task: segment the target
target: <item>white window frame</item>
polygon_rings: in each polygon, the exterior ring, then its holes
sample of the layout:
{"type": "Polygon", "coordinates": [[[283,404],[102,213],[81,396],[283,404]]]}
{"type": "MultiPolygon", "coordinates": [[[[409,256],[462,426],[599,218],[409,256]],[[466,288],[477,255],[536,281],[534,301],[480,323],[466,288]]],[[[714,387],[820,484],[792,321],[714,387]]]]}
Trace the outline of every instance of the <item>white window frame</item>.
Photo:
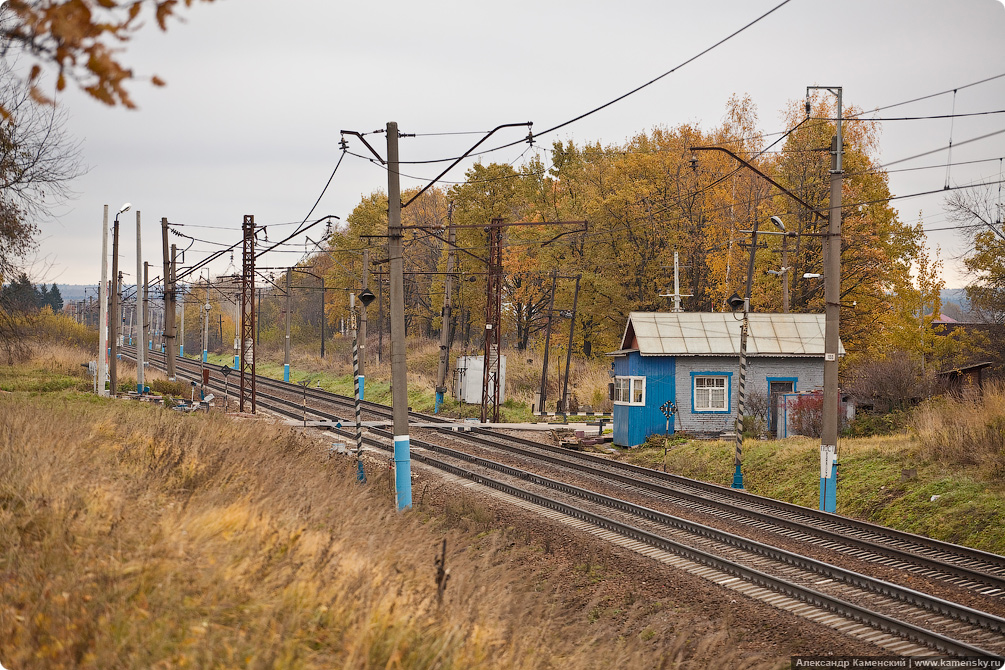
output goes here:
{"type": "Polygon", "coordinates": [[[614,381],[615,387],[614,404],[618,405],[635,406],[644,406],[646,401],[646,378],[643,376],[616,376],[614,381]],[[638,400],[633,399],[637,396],[639,396],[638,400]]]}
{"type": "Polygon", "coordinates": [[[729,405],[730,399],[730,377],[727,375],[719,375],[710,374],[706,375],[697,375],[692,378],[692,391],[694,402],[693,412],[700,412],[723,413],[730,411],[729,405]],[[701,390],[708,390],[707,401],[704,405],[699,404],[699,380],[712,380],[716,382],[714,385],[701,386],[701,390]],[[713,404],[713,391],[721,391],[722,395],[721,404],[713,404]]]}

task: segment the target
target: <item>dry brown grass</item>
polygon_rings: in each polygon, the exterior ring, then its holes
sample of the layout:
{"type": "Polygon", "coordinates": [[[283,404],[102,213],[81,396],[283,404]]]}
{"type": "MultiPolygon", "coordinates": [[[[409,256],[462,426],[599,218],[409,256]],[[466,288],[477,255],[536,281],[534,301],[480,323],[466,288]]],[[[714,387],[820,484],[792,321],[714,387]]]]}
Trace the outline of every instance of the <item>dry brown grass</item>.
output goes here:
{"type": "MultiPolygon", "coordinates": [[[[577,360],[573,358],[569,379],[569,396],[578,402],[579,407],[589,405],[596,411],[611,411],[611,402],[608,398],[609,362],[606,358],[591,360],[577,360]]],[[[506,349],[506,397],[529,407],[540,387],[542,359],[538,352],[506,349]]],[[[295,369],[321,371],[335,375],[349,374],[352,369],[351,341],[347,338],[335,337],[327,346],[325,360],[320,359],[318,346],[294,349],[291,354],[291,364],[295,369]]],[[[411,337],[407,344],[407,364],[410,389],[425,390],[431,395],[435,386],[439,352],[438,340],[411,337]]],[[[369,338],[370,351],[365,370],[368,380],[385,382],[391,379],[389,344],[385,337],[385,351],[382,361],[376,361],[377,341],[376,336],[369,338]]],[[[556,348],[550,359],[547,393],[551,410],[560,396],[564,380],[564,352],[556,348]],[[559,357],[562,367],[561,375],[555,372],[559,357]]],[[[466,352],[458,345],[451,351],[451,371],[460,355],[480,355],[484,352],[470,346],[466,352]]],[[[282,351],[270,350],[260,356],[282,360],[282,351]]],[[[447,386],[452,388],[452,379],[447,379],[447,386]]]]}
{"type": "Polygon", "coordinates": [[[728,649],[725,628],[711,632],[680,622],[667,633],[665,614],[647,615],[636,606],[626,627],[592,625],[582,605],[595,606],[592,591],[573,592],[546,567],[532,567],[536,546],[515,544],[512,531],[491,529],[492,518],[471,501],[453,495],[446,517],[394,513],[380,479],[367,488],[354,484],[348,464],[324,461],[323,448],[287,428],[256,421],[235,422],[219,415],[184,416],[144,404],[68,397],[0,395],[0,660],[9,668],[445,668],[770,667],[772,662],[728,649]],[[432,559],[442,537],[447,537],[452,575],[443,609],[436,608],[432,559]],[[471,528],[450,530],[452,518],[471,528]],[[715,655],[715,663],[687,661],[715,655]]]}
{"type": "Polygon", "coordinates": [[[917,443],[923,455],[935,461],[956,467],[973,467],[983,480],[1000,482],[1005,476],[1005,383],[988,383],[982,395],[970,393],[959,396],[946,396],[928,401],[914,412],[911,424],[917,435],[917,443]]]}

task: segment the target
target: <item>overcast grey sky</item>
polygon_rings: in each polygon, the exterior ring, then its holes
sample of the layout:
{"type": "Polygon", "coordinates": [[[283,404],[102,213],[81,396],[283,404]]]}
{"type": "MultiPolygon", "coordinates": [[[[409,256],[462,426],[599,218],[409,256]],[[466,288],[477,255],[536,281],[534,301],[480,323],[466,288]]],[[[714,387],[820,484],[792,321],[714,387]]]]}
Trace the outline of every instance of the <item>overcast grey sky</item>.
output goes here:
{"type": "MultiPolygon", "coordinates": [[[[778,4],[781,0],[621,1],[408,2],[381,0],[361,4],[320,0],[221,0],[195,6],[164,35],[151,26],[130,43],[125,59],[139,75],[161,75],[168,87],[133,86],[137,110],[109,109],[73,90],[59,99],[70,115],[68,130],[83,142],[83,159],[91,170],[73,184],[78,196],[42,227],[39,269],[46,281],[93,284],[99,278],[102,206],[129,203],[120,261],[130,283],[135,265],[135,209],[142,212],[144,258],[160,265],[159,221],[226,228],[184,228],[198,238],[230,244],[238,240],[243,214],[254,214],[259,225],[302,221],[320,194],[339,157],[339,129],[371,131],[397,120],[401,132],[427,133],[486,130],[503,123],[531,121],[539,132],[618,96],[681,63],[778,4]]],[[[654,85],[590,117],[540,139],[544,148],[559,139],[616,143],[657,126],[696,123],[707,129],[720,123],[730,94],[749,94],[757,106],[763,132],[784,130],[780,112],[789,100],[803,100],[807,84],[843,86],[845,104],[871,109],[958,87],[1005,72],[1005,7],[1000,0],[793,0],[750,29],[654,85]]],[[[966,139],[1005,129],[1005,114],[955,119],[953,162],[994,159],[951,169],[955,185],[998,176],[1005,149],[1005,133],[961,146],[966,139]]],[[[331,213],[345,218],[364,195],[386,187],[386,173],[371,164],[348,157],[311,218],[331,213]]],[[[950,120],[884,122],[881,137],[881,161],[893,161],[949,144],[950,120]]],[[[934,168],[890,173],[891,189],[896,196],[941,189],[946,180],[946,151],[895,166],[934,168]]],[[[402,161],[456,156],[478,139],[474,135],[402,139],[402,161]]],[[[956,113],[1005,109],[1005,78],[958,91],[956,113]]],[[[941,194],[894,201],[902,219],[913,224],[922,210],[927,230],[947,227],[941,194]]],[[[963,285],[955,258],[964,250],[959,232],[931,232],[930,241],[942,247],[950,287],[963,285]]],[[[950,114],[954,101],[951,93],[888,111],[889,116],[950,114]]],[[[271,254],[263,263],[280,267],[297,261],[298,253],[271,254]]],[[[486,161],[512,161],[525,149],[519,146],[487,156],[486,161]]],[[[218,248],[201,241],[188,254],[189,263],[218,248]]],[[[431,178],[439,166],[404,167],[402,172],[431,178]]],[[[498,139],[518,139],[524,132],[516,128],[498,139]]],[[[226,270],[227,259],[213,265],[214,273],[226,270]]],[[[446,178],[463,178],[464,165],[446,178]]],[[[272,240],[289,227],[269,230],[272,240]]],[[[420,183],[403,177],[403,189],[420,183]]],[[[383,154],[383,136],[373,138],[383,154]]]]}

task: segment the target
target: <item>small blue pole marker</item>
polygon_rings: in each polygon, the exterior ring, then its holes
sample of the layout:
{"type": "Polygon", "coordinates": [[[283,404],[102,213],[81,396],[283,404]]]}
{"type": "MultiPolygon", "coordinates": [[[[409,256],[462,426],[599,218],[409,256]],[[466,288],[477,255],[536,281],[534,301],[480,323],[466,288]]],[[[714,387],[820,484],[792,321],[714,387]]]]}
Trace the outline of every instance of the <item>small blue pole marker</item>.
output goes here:
{"type": "Polygon", "coordinates": [[[180,342],[179,347],[179,357],[184,357],[184,344],[180,342]]]}
{"type": "Polygon", "coordinates": [[[208,351],[205,349],[203,349],[202,354],[202,362],[205,363],[208,361],[208,351]]]}
{"type": "Polygon", "coordinates": [[[284,367],[284,375],[283,379],[285,383],[290,381],[290,368],[289,364],[285,364],[284,367]]]}
{"type": "Polygon", "coordinates": [[[394,436],[395,483],[398,507],[399,511],[412,508],[411,474],[410,467],[410,442],[408,434],[403,436],[394,436]]]}
{"type": "Polygon", "coordinates": [[[359,392],[359,398],[361,401],[365,400],[365,376],[363,375],[358,376],[359,392]]]}
{"type": "Polygon", "coordinates": [[[234,361],[234,369],[239,371],[240,367],[240,356],[237,354],[235,354],[234,361]]]}
{"type": "Polygon", "coordinates": [[[821,445],[821,460],[819,510],[836,514],[837,461],[836,446],[830,445],[821,445]]]}
{"type": "Polygon", "coordinates": [[[837,457],[835,456],[832,465],[832,469],[830,479],[830,484],[827,490],[827,495],[825,511],[832,513],[836,513],[836,495],[837,473],[837,457]]]}
{"type": "Polygon", "coordinates": [[[434,410],[434,414],[438,414],[439,409],[443,402],[444,396],[443,392],[437,391],[435,395],[434,410]]]}

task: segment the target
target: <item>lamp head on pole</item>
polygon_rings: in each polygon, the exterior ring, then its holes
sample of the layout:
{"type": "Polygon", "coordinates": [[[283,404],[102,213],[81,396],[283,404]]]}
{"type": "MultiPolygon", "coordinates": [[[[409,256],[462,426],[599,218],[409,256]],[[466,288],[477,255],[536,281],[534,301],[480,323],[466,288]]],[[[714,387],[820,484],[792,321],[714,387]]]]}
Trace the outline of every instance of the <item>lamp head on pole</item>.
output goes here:
{"type": "Polygon", "coordinates": [[[744,298],[740,297],[737,293],[734,293],[726,302],[733,312],[744,307],[744,298]]]}
{"type": "Polygon", "coordinates": [[[131,208],[131,203],[125,203],[116,214],[114,220],[117,225],[118,219],[121,214],[127,211],[131,208]]]}
{"type": "Polygon", "coordinates": [[[365,308],[376,299],[376,296],[367,288],[360,293],[359,298],[364,307],[365,308]]]}
{"type": "Polygon", "coordinates": [[[786,228],[784,224],[781,219],[777,216],[771,216],[770,221],[778,228],[783,232],[786,232],[786,228]]]}

